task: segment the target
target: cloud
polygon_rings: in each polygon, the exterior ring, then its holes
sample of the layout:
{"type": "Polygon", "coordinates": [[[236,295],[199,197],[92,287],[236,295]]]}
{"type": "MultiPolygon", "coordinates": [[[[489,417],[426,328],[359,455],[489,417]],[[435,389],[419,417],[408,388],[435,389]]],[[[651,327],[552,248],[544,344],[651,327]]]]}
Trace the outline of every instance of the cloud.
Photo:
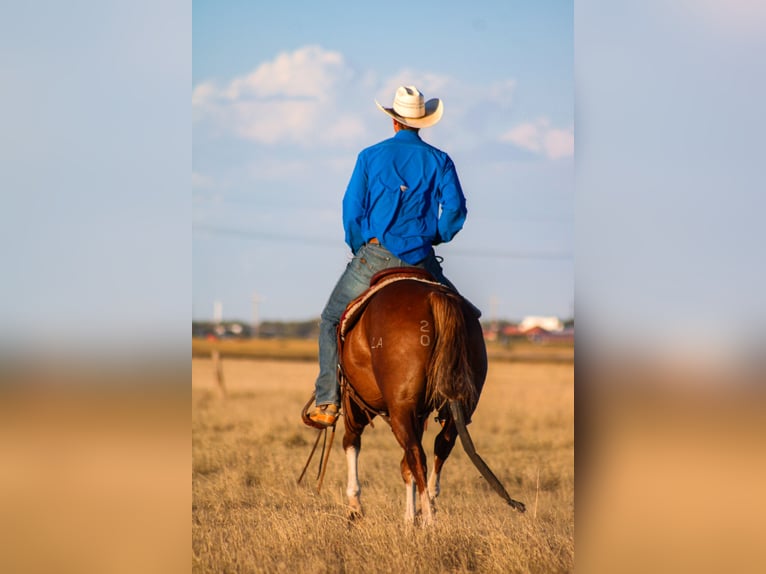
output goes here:
{"type": "Polygon", "coordinates": [[[342,54],[315,46],[307,46],[292,52],[279,54],[274,60],[263,63],[250,73],[235,78],[225,85],[219,86],[209,81],[197,85],[192,92],[192,103],[195,122],[210,121],[218,129],[245,139],[265,144],[296,144],[308,146],[332,143],[351,143],[362,137],[364,130],[363,122],[355,117],[355,111],[346,107],[346,103],[357,101],[357,96],[343,97],[348,92],[354,93],[355,71],[347,64],[342,54]]]}
{"type": "Polygon", "coordinates": [[[282,53],[273,61],[264,63],[249,75],[237,78],[229,84],[225,94],[229,99],[238,100],[249,97],[262,98],[293,98],[319,102],[326,101],[337,82],[350,74],[350,70],[339,52],[327,51],[318,46],[308,46],[289,53],[282,53]]]}
{"type": "Polygon", "coordinates": [[[544,146],[547,157],[553,159],[557,159],[565,157],[570,157],[574,155],[574,133],[572,129],[551,129],[545,135],[544,142],[544,146]]]}
{"type": "MultiPolygon", "coordinates": [[[[471,150],[497,137],[497,128],[513,105],[517,82],[509,77],[485,84],[469,84],[449,75],[426,70],[403,68],[386,77],[378,77],[373,70],[359,70],[350,65],[342,53],[325,49],[320,46],[305,46],[291,52],[285,52],[226,82],[204,81],[193,87],[192,100],[195,137],[204,137],[202,130],[212,137],[232,137],[266,146],[291,146],[308,149],[357,148],[374,143],[370,135],[382,132],[372,99],[389,106],[399,85],[416,85],[428,99],[439,96],[444,102],[446,127],[427,134],[434,144],[453,151],[471,150]]],[[[505,141],[521,142],[522,147],[554,157],[570,156],[573,145],[571,131],[546,128],[544,133],[536,123],[510,130],[505,141]]]]}
{"type": "Polygon", "coordinates": [[[574,128],[560,129],[551,127],[549,119],[542,117],[533,122],[526,122],[518,125],[498,137],[500,141],[509,143],[537,154],[543,154],[550,159],[558,159],[573,156],[574,152],[574,128]]]}

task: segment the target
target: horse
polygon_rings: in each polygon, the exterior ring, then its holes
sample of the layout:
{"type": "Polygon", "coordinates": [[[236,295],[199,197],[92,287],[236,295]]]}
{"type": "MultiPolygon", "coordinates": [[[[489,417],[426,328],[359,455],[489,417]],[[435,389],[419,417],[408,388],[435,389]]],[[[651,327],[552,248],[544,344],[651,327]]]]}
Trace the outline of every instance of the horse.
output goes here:
{"type": "Polygon", "coordinates": [[[364,428],[377,416],[385,417],[404,453],[401,463],[401,474],[405,484],[405,522],[414,523],[419,502],[421,523],[427,525],[434,521],[436,498],[439,494],[442,469],[459,435],[465,451],[493,488],[516,510],[524,512],[524,504],[511,498],[486,464],[476,452],[466,427],[477,405],[487,375],[487,356],[482,331],[475,308],[454,291],[425,277],[422,273],[417,276],[405,275],[411,268],[386,271],[391,280],[367,300],[354,323],[343,336],[340,363],[345,433],[342,442],[347,462],[347,493],[350,518],[362,517],[361,490],[358,475],[358,460],[364,428]],[[422,444],[426,420],[436,410],[442,429],[435,438],[433,473],[428,477],[426,456],[422,444]]]}

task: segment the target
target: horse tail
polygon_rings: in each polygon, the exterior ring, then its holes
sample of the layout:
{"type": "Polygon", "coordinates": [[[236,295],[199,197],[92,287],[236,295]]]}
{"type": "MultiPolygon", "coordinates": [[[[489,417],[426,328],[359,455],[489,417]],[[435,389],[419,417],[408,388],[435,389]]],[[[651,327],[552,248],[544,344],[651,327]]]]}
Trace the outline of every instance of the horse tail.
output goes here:
{"type": "Polygon", "coordinates": [[[473,412],[478,396],[468,355],[468,344],[466,324],[462,309],[462,301],[459,295],[441,290],[432,290],[428,296],[435,323],[434,330],[435,341],[427,373],[427,395],[429,402],[434,408],[438,408],[448,401],[458,401],[465,406],[467,412],[473,412]]]}

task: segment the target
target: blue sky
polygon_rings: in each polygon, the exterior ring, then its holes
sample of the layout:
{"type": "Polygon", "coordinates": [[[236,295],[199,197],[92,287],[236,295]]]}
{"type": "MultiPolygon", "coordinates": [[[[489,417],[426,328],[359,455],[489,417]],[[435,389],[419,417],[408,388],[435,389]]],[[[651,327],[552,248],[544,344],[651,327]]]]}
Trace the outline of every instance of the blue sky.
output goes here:
{"type": "Polygon", "coordinates": [[[0,165],[2,261],[0,346],[48,341],[54,346],[86,340],[124,351],[163,342],[188,355],[188,316],[211,317],[215,299],[223,302],[225,316],[250,319],[252,292],[259,292],[263,318],[315,318],[348,258],[340,224],[340,201],[358,150],[391,134],[373,99],[388,100],[399,81],[416,81],[427,95],[445,99],[445,118],[423,136],[453,155],[468,196],[470,214],[464,230],[442,251],[447,275],[488,314],[517,319],[527,314],[569,314],[576,304],[579,339],[594,349],[637,341],[659,349],[681,342],[698,358],[710,356],[709,348],[761,349],[766,322],[764,246],[763,135],[766,131],[766,8],[752,0],[642,0],[577,2],[551,2],[421,6],[402,3],[364,9],[353,3],[316,12],[297,4],[229,3],[193,4],[172,0],[104,3],[88,0],[73,5],[41,1],[10,4],[0,19],[0,165]],[[308,122],[295,126],[282,121],[289,99],[302,101],[308,122]],[[576,162],[569,154],[576,137],[576,162]]]}
{"type": "Polygon", "coordinates": [[[251,319],[253,293],[260,297],[261,319],[304,319],[317,317],[350,255],[342,240],[341,200],[358,151],[391,135],[390,121],[375,107],[373,99],[389,105],[398,84],[415,84],[429,97],[442,97],[446,110],[442,123],[421,133],[424,139],[450,153],[455,162],[468,200],[469,218],[455,241],[439,250],[447,276],[488,315],[513,319],[532,314],[571,316],[574,311],[574,168],[573,5],[569,2],[385,3],[327,2],[249,3],[194,2],[192,35],[193,227],[192,274],[193,318],[211,319],[215,300],[222,302],[224,318],[251,319]]]}

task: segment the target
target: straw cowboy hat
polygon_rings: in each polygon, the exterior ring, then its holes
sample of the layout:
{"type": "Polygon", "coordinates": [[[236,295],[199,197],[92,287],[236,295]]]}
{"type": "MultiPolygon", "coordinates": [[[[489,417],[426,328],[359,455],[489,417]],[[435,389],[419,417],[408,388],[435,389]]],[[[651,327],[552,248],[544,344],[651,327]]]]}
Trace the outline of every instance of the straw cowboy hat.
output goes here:
{"type": "Polygon", "coordinates": [[[425,102],[423,94],[414,86],[402,86],[397,89],[392,108],[385,108],[376,99],[375,103],[379,109],[397,121],[412,128],[423,128],[433,126],[441,119],[443,112],[443,105],[440,99],[434,98],[425,102]]]}

